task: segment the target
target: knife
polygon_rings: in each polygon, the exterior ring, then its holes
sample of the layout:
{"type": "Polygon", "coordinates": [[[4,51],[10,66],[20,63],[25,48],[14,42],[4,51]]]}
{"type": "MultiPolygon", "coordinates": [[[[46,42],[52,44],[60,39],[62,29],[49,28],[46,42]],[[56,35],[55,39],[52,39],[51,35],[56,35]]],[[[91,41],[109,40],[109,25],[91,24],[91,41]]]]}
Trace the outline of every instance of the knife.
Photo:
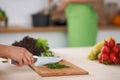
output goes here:
{"type": "Polygon", "coordinates": [[[59,57],[60,56],[54,57],[43,57],[33,56],[35,61],[35,63],[34,61],[35,66],[42,66],[48,64],[60,62],[63,58],[59,57]]]}
{"type": "MultiPolygon", "coordinates": [[[[37,66],[42,66],[48,64],[60,62],[63,58],[58,56],[54,57],[43,57],[33,56],[34,60],[34,65],[37,66]]],[[[8,63],[13,64],[18,63],[16,61],[9,59],[8,58],[8,63]]]]}

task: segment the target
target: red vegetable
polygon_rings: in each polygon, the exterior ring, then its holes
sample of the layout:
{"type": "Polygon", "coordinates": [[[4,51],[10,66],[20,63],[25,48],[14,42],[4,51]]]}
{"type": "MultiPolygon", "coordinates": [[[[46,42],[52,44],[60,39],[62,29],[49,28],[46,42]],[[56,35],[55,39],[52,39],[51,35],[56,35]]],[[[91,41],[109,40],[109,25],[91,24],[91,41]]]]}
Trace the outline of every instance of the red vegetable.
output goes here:
{"type": "Polygon", "coordinates": [[[102,63],[102,56],[101,54],[98,58],[99,63],[102,63]]]}
{"type": "Polygon", "coordinates": [[[113,61],[109,59],[108,62],[108,64],[112,64],[113,62],[113,61]]]}
{"type": "Polygon", "coordinates": [[[118,55],[117,56],[120,58],[120,52],[116,54],[118,55]]]}
{"type": "Polygon", "coordinates": [[[104,40],[104,46],[109,46],[108,41],[104,40]]]}
{"type": "Polygon", "coordinates": [[[111,48],[115,46],[115,40],[111,38],[109,42],[108,43],[109,47],[111,47],[111,48]]]}
{"type": "Polygon", "coordinates": [[[118,53],[119,52],[119,48],[118,45],[115,45],[112,49],[113,52],[118,53]]]}
{"type": "Polygon", "coordinates": [[[120,64],[120,43],[116,43],[114,39],[112,38],[108,41],[105,40],[104,42],[104,46],[102,47],[100,55],[99,54],[98,59],[99,63],[106,64],[106,65],[111,64],[120,64]]]}
{"type": "Polygon", "coordinates": [[[103,61],[107,61],[109,58],[110,57],[106,54],[102,54],[102,59],[103,61]]]}
{"type": "Polygon", "coordinates": [[[112,52],[110,55],[110,60],[113,61],[116,59],[116,53],[112,52]]]}
{"type": "Polygon", "coordinates": [[[119,46],[119,52],[120,50],[120,43],[117,43],[118,48],[119,46]]]}
{"type": "Polygon", "coordinates": [[[108,46],[104,46],[102,49],[102,53],[107,54],[111,53],[110,52],[110,48],[108,46]]]}
{"type": "Polygon", "coordinates": [[[115,64],[120,64],[120,59],[119,58],[115,58],[114,61],[115,64]]]}
{"type": "Polygon", "coordinates": [[[103,61],[103,64],[108,65],[109,64],[108,61],[103,61]]]}

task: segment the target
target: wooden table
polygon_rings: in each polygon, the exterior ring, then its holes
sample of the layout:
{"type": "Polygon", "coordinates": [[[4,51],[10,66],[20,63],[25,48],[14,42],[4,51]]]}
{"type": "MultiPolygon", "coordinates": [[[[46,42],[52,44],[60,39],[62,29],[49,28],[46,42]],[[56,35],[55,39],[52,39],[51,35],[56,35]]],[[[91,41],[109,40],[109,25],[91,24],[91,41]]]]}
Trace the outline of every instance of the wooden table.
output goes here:
{"type": "Polygon", "coordinates": [[[89,75],[81,75],[67,76],[51,77],[41,77],[30,68],[27,66],[21,67],[17,67],[13,65],[0,63],[0,80],[120,80],[120,65],[107,65],[101,64],[96,61],[91,61],[86,59],[86,55],[87,57],[89,50],[92,48],[88,47],[84,47],[86,48],[68,48],[54,49],[50,49],[56,54],[54,55],[58,55],[62,57],[68,61],[88,71],[89,73],[89,75]]]}

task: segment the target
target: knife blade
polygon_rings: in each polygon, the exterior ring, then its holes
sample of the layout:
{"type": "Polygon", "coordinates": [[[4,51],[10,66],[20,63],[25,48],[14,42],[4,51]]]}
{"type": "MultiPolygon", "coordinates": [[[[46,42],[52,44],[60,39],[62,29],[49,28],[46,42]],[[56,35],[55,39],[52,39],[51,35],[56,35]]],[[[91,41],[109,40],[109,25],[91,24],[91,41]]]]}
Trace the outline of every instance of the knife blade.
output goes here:
{"type": "Polygon", "coordinates": [[[63,58],[61,57],[43,57],[33,56],[35,61],[34,64],[36,66],[42,66],[48,64],[60,62],[63,58]]]}
{"type": "MultiPolygon", "coordinates": [[[[63,58],[58,56],[54,57],[43,57],[33,56],[34,60],[34,65],[37,66],[42,66],[48,64],[60,62],[63,58]]],[[[8,58],[8,63],[13,64],[18,63],[16,61],[9,59],[8,58]]]]}

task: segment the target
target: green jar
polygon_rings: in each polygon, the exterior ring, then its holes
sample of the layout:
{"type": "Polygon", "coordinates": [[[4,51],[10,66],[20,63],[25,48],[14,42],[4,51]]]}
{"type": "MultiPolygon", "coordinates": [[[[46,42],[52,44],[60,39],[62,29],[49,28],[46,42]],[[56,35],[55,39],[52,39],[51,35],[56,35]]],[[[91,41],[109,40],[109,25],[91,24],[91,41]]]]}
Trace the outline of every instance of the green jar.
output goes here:
{"type": "Polygon", "coordinates": [[[97,14],[96,12],[93,8],[93,7],[87,4],[69,4],[65,11],[67,20],[68,30],[68,43],[69,47],[78,47],[91,46],[95,44],[96,42],[98,27],[98,23],[97,14]]]}

